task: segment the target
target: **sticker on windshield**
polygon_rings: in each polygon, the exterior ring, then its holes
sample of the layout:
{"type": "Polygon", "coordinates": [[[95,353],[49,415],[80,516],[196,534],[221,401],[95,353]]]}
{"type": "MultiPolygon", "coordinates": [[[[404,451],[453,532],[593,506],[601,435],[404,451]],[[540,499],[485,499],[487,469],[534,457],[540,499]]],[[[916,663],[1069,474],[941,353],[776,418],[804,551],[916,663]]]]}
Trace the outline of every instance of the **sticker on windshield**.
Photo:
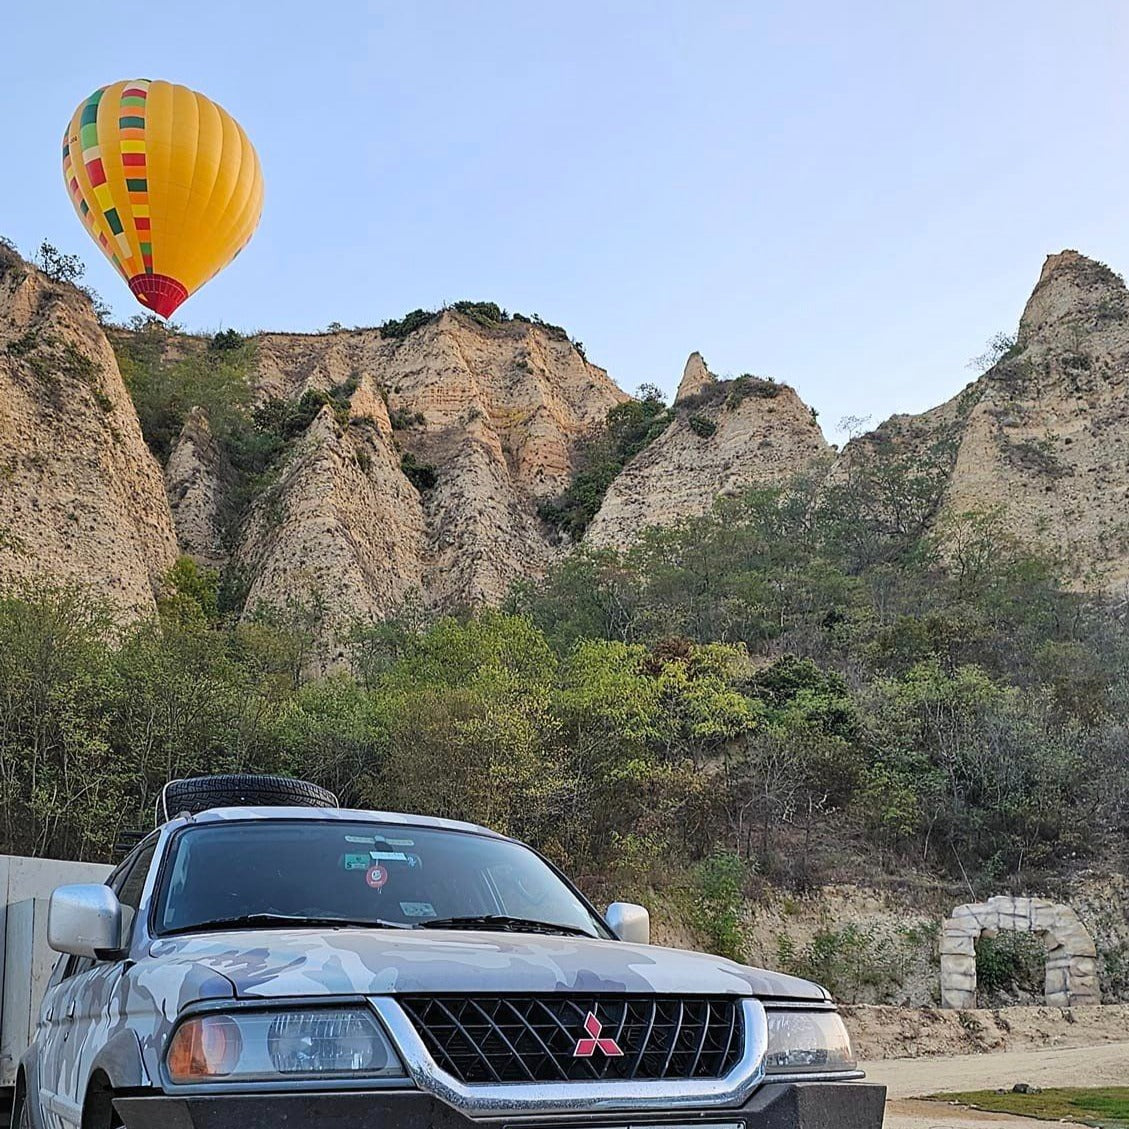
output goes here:
{"type": "Polygon", "coordinates": [[[346,842],[356,844],[363,844],[367,845],[371,844],[375,844],[376,840],[374,837],[370,837],[346,835],[343,840],[346,842]]]}
{"type": "Polygon", "coordinates": [[[344,868],[347,870],[367,870],[372,864],[368,854],[344,854],[344,868]]]}
{"type": "Polygon", "coordinates": [[[438,916],[431,903],[413,902],[407,902],[403,901],[399,903],[401,910],[405,917],[415,918],[430,917],[438,916]]]}
{"type": "Polygon", "coordinates": [[[410,839],[393,839],[389,838],[384,840],[390,846],[410,847],[415,845],[414,840],[410,839]]]}
{"type": "Polygon", "coordinates": [[[369,887],[378,890],[382,888],[387,883],[389,875],[387,869],[381,865],[377,864],[369,868],[366,874],[366,881],[369,887]]]}
{"type": "Polygon", "coordinates": [[[375,850],[370,852],[371,859],[375,861],[389,861],[404,862],[408,861],[404,853],[400,852],[384,852],[375,850]]]}

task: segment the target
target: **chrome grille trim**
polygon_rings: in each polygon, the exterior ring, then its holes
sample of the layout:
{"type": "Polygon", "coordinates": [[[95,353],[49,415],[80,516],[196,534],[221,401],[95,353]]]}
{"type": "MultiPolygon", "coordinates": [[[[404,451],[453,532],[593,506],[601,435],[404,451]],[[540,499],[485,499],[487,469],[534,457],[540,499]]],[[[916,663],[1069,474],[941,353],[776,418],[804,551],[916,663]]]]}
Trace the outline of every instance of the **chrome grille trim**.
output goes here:
{"type": "Polygon", "coordinates": [[[760,1001],[744,997],[740,1002],[744,1040],[742,1052],[734,1067],[721,1078],[684,1078],[540,1082],[464,1083],[436,1062],[410,1018],[394,997],[381,996],[369,998],[402,1058],[410,1076],[419,1087],[469,1115],[477,1117],[499,1117],[529,1112],[535,1114],[654,1110],[671,1111],[686,1108],[724,1108],[742,1105],[765,1077],[764,1061],[767,1050],[768,1031],[764,1009],[760,1001]]]}

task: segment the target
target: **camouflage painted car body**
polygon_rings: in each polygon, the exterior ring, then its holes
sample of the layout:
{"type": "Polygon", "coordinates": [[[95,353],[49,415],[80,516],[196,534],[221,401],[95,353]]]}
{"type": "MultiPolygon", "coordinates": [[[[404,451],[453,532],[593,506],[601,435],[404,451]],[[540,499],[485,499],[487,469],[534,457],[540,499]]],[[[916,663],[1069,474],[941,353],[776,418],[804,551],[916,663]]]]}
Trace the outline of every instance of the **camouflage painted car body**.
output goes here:
{"type": "Polygon", "coordinates": [[[102,962],[65,978],[68,957],[60,960],[43,1002],[36,1037],[22,1063],[22,1080],[35,1129],[79,1129],[91,1082],[104,1080],[117,1091],[161,1091],[163,1055],[174,1026],[185,1009],[212,1001],[244,1001],[388,997],[403,993],[548,992],[725,994],[764,1001],[787,1000],[802,1006],[829,1006],[826,992],[807,981],[743,966],[714,956],[619,941],[554,935],[335,928],[202,932],[163,938],[151,936],[145,908],[155,895],[161,859],[172,836],[186,824],[235,819],[365,820],[495,835],[489,830],[451,821],[388,813],[276,808],[219,809],[172,821],[154,834],[156,848],[144,887],[127,959],[102,962]]]}

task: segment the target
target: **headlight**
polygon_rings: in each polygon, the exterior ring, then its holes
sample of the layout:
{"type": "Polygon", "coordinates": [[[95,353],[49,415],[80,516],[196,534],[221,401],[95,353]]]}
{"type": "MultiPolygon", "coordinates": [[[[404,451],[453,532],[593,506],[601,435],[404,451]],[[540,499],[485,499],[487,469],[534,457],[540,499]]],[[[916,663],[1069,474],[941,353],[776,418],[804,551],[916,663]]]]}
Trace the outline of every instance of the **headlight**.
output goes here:
{"type": "Polygon", "coordinates": [[[235,1011],[190,1017],[178,1027],[167,1047],[166,1062],[170,1081],[180,1085],[207,1082],[264,1082],[288,1079],[401,1078],[406,1072],[375,1017],[363,1008],[312,1008],[286,1011],[235,1011]]]}
{"type": "Polygon", "coordinates": [[[765,1062],[767,1073],[816,1073],[853,1071],[856,1065],[846,1027],[838,1014],[832,1011],[766,1009],[768,1028],[768,1049],[765,1062]]]}

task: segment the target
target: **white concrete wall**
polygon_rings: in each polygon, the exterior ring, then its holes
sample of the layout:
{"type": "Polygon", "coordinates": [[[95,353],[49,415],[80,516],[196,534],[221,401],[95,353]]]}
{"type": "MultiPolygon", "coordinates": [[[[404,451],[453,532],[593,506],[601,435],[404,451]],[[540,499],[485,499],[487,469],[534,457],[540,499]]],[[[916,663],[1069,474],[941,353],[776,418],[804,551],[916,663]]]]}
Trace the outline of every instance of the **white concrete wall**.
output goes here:
{"type": "Polygon", "coordinates": [[[47,944],[47,911],[51,893],[59,885],[104,882],[113,868],[106,865],[0,855],[0,982],[0,1087],[14,1084],[16,1066],[34,1031],[40,1003],[56,957],[47,944]]]}

